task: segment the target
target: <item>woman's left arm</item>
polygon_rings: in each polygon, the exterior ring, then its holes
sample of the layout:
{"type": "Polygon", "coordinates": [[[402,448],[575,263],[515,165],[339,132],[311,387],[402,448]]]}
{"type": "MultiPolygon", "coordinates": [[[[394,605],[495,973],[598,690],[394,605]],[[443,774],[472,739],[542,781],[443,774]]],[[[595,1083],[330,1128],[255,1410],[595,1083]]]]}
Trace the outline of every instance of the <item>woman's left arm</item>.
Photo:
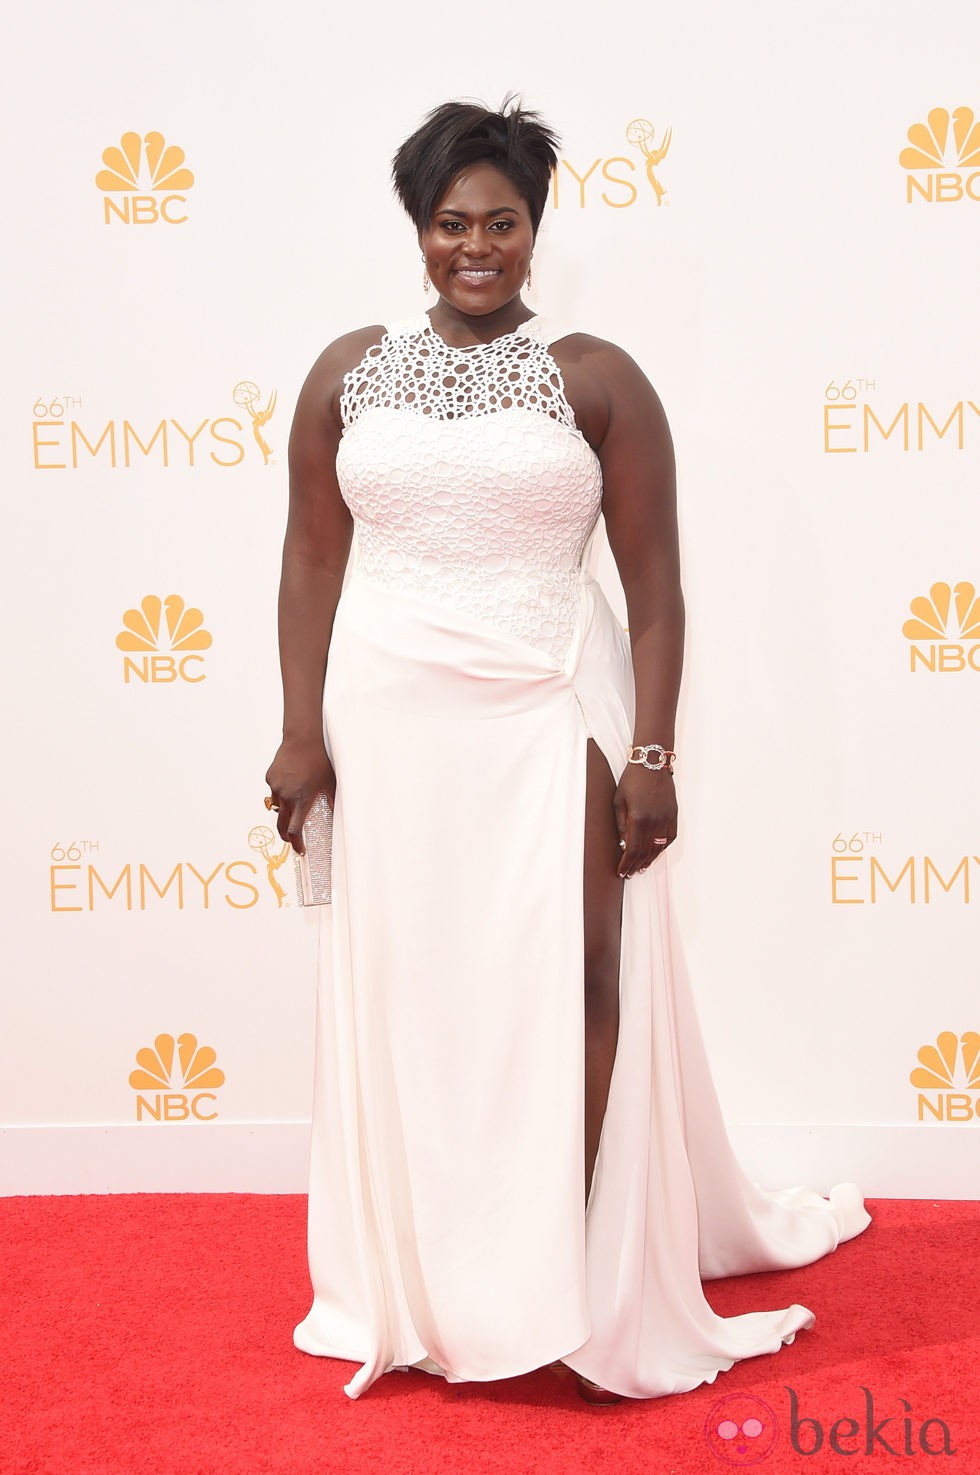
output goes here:
{"type": "MultiPolygon", "coordinates": [[[[672,751],[683,658],[684,606],[680,584],[673,443],[660,398],[637,365],[622,351],[608,344],[596,358],[606,399],[606,425],[597,449],[603,475],[603,513],[610,546],[626,596],[636,693],[634,745],[658,744],[672,751]]],[[[614,798],[617,826],[625,844],[618,871],[625,879],[652,863],[666,847],[657,840],[672,842],[677,833],[677,801],[670,769],[653,771],[638,764],[627,764],[614,798]]]]}

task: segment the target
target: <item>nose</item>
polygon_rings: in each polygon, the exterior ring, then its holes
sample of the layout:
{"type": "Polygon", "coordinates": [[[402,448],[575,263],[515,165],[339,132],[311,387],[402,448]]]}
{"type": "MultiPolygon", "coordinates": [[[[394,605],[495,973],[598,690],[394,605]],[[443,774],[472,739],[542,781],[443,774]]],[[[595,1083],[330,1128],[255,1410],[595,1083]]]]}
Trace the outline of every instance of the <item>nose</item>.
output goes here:
{"type": "Polygon", "coordinates": [[[488,234],[477,227],[468,233],[463,245],[463,253],[469,257],[477,257],[486,255],[490,249],[491,243],[488,234]]]}

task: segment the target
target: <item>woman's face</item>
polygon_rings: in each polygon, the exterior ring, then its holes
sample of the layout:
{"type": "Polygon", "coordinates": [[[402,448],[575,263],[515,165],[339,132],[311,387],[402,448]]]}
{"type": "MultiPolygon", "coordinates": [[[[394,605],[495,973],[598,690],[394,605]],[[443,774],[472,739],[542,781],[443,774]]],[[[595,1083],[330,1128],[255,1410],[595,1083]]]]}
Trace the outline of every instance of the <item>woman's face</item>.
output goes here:
{"type": "Polygon", "coordinates": [[[502,308],[519,294],[527,275],[535,237],[528,206],[508,177],[488,161],[480,161],[460,171],[434,209],[429,227],[419,235],[431,283],[445,301],[467,315],[484,315],[502,308]]]}

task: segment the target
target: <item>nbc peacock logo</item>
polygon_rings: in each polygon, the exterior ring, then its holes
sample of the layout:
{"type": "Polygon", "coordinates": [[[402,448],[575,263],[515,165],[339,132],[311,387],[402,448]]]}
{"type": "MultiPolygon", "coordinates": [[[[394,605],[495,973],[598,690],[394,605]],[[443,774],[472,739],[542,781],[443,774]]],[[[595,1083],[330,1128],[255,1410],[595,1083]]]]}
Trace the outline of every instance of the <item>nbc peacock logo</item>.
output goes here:
{"type": "Polygon", "coordinates": [[[899,162],[907,172],[906,200],[910,205],[916,198],[931,203],[949,203],[968,199],[980,202],[980,127],[971,108],[961,105],[951,112],[944,108],[934,108],[928,113],[926,121],[914,123],[907,131],[908,146],[899,153],[899,162]]]}
{"type": "Polygon", "coordinates": [[[917,1113],[919,1122],[929,1119],[947,1122],[971,1122],[980,1118],[980,1032],[968,1031],[959,1036],[954,1031],[943,1031],[938,1034],[935,1043],[922,1046],[917,1053],[919,1066],[910,1072],[909,1083],[918,1088],[917,1113]]]}
{"type": "Polygon", "coordinates": [[[159,1034],[152,1045],[137,1050],[135,1058],[138,1068],[129,1074],[129,1084],[136,1092],[136,1121],[174,1122],[194,1120],[204,1122],[217,1118],[215,1090],[225,1084],[225,1073],[216,1064],[216,1051],[209,1045],[199,1045],[197,1037],[191,1033],[184,1033],[176,1038],[169,1034],[159,1034]]]}
{"type": "Polygon", "coordinates": [[[120,142],[105,148],[102,157],[104,168],[96,174],[95,183],[104,194],[104,222],[142,225],[160,222],[177,226],[186,222],[186,192],[195,184],[194,175],[185,165],[185,154],[181,147],[167,143],[162,132],[150,132],[141,137],[140,133],[129,131],[122,135],[120,142]]]}
{"type": "Polygon", "coordinates": [[[910,643],[910,668],[913,673],[920,670],[935,672],[980,672],[980,599],[972,582],[962,581],[953,586],[940,581],[932,585],[928,594],[918,596],[910,602],[911,617],[903,625],[903,634],[910,643]]]}
{"type": "Polygon", "coordinates": [[[205,627],[202,610],[186,605],[181,595],[169,594],[164,599],[152,594],[144,597],[139,607],[127,610],[122,617],[123,629],[116,637],[116,647],[124,653],[123,678],[125,684],[135,681],[147,684],[171,684],[181,680],[195,685],[205,679],[205,673],[199,669],[204,663],[203,652],[211,648],[212,636],[205,627]]]}

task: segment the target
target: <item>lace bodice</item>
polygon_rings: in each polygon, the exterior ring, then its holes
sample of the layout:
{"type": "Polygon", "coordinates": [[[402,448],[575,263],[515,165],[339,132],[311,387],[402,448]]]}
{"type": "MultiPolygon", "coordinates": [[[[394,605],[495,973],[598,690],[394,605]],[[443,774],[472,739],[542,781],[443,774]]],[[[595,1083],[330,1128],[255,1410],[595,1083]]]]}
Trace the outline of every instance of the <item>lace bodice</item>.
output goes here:
{"type": "Polygon", "coordinates": [[[345,430],[336,460],[341,491],[355,521],[358,552],[355,576],[432,599],[490,623],[562,661],[571,642],[577,619],[582,553],[600,509],[601,475],[597,458],[576,427],[558,367],[548,349],[540,319],[535,318],[490,343],[460,349],[447,345],[424,316],[389,332],[345,378],[341,406],[345,430]]]}

